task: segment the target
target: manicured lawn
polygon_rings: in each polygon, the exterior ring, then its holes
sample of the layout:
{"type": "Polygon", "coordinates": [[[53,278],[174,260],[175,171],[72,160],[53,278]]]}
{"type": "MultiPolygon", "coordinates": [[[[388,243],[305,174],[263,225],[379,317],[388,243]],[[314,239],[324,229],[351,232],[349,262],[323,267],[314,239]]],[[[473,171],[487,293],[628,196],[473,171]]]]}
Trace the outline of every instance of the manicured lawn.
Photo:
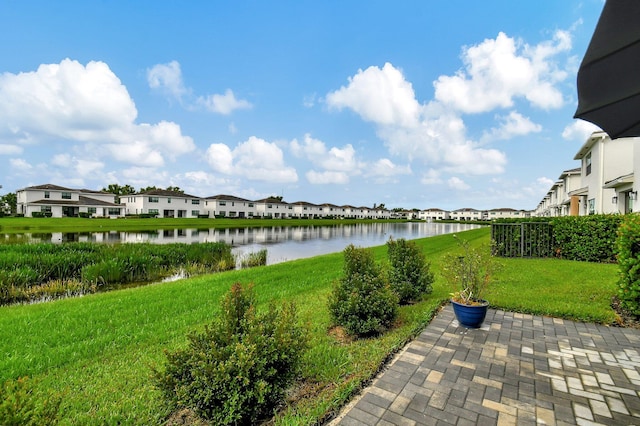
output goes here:
{"type": "Polygon", "coordinates": [[[182,229],[189,228],[198,229],[231,228],[286,226],[326,226],[340,224],[394,222],[406,222],[402,220],[331,219],[210,219],[188,218],[156,218],[148,219],[126,218],[113,219],[97,218],[35,218],[5,217],[0,219],[0,233],[10,234],[14,233],[33,232],[45,233],[50,232],[89,232],[122,231],[136,231],[160,229],[182,229]]]}
{"type": "MultiPolygon", "coordinates": [[[[276,425],[301,425],[314,424],[336,411],[376,373],[384,362],[425,326],[452,290],[438,276],[432,294],[423,302],[403,307],[396,327],[379,338],[345,342],[332,335],[326,300],[334,281],[340,276],[343,260],[340,253],[245,270],[233,271],[174,282],[87,296],[36,305],[0,307],[0,381],[27,375],[37,381],[36,399],[53,392],[62,395],[62,424],[160,424],[168,413],[150,379],[150,367],[164,361],[163,350],[185,345],[187,332],[204,327],[219,311],[219,301],[234,282],[253,283],[261,306],[272,300],[295,301],[301,318],[309,327],[311,347],[305,358],[304,384],[308,394],[278,414],[276,425]]],[[[615,322],[615,315],[609,305],[615,290],[617,267],[613,265],[595,264],[555,260],[531,260],[512,259],[503,261],[504,265],[487,297],[495,307],[609,324],[615,322]]],[[[437,274],[441,256],[457,246],[451,234],[416,240],[423,249],[437,274]]],[[[474,244],[489,243],[489,228],[459,233],[474,244]]],[[[387,249],[383,246],[374,249],[378,259],[385,259],[387,249]]]]}

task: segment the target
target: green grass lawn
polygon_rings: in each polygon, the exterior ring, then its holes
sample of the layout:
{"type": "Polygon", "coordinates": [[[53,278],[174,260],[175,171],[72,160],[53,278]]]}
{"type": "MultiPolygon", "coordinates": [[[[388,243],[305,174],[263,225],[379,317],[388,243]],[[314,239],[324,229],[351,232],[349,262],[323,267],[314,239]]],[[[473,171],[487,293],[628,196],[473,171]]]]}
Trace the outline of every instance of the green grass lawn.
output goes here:
{"type": "Polygon", "coordinates": [[[112,219],[100,218],[41,218],[5,217],[0,219],[0,233],[11,234],[29,232],[47,233],[56,232],[94,232],[117,231],[137,231],[161,229],[180,229],[191,228],[195,229],[232,228],[285,226],[321,226],[389,222],[407,222],[403,220],[378,220],[356,219],[230,219],[226,218],[216,219],[184,218],[153,218],[149,219],[127,218],[112,219]]]}
{"type": "MultiPolygon", "coordinates": [[[[378,371],[383,363],[426,325],[452,290],[437,276],[433,293],[423,302],[401,308],[396,327],[379,338],[342,342],[331,335],[327,299],[333,283],[341,274],[343,258],[341,253],[327,255],[268,266],[204,276],[179,281],[33,305],[0,307],[0,381],[29,375],[36,383],[35,398],[54,393],[62,396],[62,424],[159,424],[169,414],[151,380],[151,366],[158,365],[164,360],[163,350],[184,346],[187,332],[201,328],[215,317],[222,297],[234,282],[253,283],[261,307],[271,300],[295,301],[301,318],[309,327],[311,348],[305,356],[304,383],[308,398],[300,398],[278,414],[275,425],[312,425],[338,410],[378,371]]],[[[538,260],[506,259],[487,297],[494,307],[505,309],[609,324],[617,320],[609,302],[616,290],[617,266],[608,264],[594,264],[548,259],[538,260]]],[[[451,234],[418,240],[437,274],[441,257],[457,245],[451,234]]],[[[489,243],[489,228],[483,228],[459,234],[474,244],[489,243]]],[[[386,259],[386,246],[374,248],[378,260],[386,259]]]]}

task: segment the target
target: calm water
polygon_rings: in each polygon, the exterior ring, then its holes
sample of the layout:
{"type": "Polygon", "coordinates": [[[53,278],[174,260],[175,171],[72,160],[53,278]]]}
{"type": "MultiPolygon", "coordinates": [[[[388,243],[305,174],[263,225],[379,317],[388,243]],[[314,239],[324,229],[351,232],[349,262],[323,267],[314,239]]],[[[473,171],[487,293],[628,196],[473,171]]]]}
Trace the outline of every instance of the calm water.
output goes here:
{"type": "Polygon", "coordinates": [[[130,243],[145,242],[161,244],[168,243],[224,242],[234,246],[234,252],[241,255],[267,249],[267,265],[286,261],[342,251],[349,243],[361,247],[368,247],[382,245],[391,237],[395,239],[415,239],[473,229],[479,226],[461,223],[447,224],[419,222],[421,223],[382,223],[327,226],[289,227],[279,226],[256,228],[216,229],[180,229],[137,232],[123,232],[119,231],[63,234],[64,233],[0,235],[0,242],[14,240],[29,242],[48,242],[61,243],[74,241],[108,243],[130,243]]]}

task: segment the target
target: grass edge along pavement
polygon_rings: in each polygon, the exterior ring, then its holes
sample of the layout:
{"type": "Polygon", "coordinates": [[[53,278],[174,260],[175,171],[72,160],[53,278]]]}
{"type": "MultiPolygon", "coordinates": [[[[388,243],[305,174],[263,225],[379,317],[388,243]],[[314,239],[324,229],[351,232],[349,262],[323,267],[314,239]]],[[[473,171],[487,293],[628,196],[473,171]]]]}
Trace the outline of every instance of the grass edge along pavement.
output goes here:
{"type": "MultiPolygon", "coordinates": [[[[0,382],[28,375],[35,382],[34,398],[57,394],[62,397],[61,424],[159,424],[169,415],[150,379],[150,366],[163,362],[163,349],[182,347],[186,344],[186,334],[211,322],[223,296],[234,282],[254,283],[260,308],[270,300],[295,302],[301,319],[310,327],[311,348],[305,356],[304,379],[293,392],[295,402],[283,407],[273,423],[279,425],[302,425],[318,423],[328,419],[373,378],[388,359],[423,329],[448,296],[451,290],[438,274],[440,257],[458,245],[450,234],[415,240],[424,251],[436,275],[432,294],[423,302],[402,307],[396,327],[378,338],[342,342],[332,334],[326,300],[334,282],[342,272],[342,252],[247,270],[233,271],[167,283],[33,305],[0,307],[0,382]]],[[[496,308],[605,323],[615,323],[615,315],[610,306],[610,298],[616,293],[617,265],[578,262],[550,259],[503,259],[505,264],[486,296],[496,308]]],[[[458,234],[473,244],[489,243],[489,229],[483,228],[458,234]]],[[[386,246],[373,248],[378,261],[386,258],[386,246]]]]}

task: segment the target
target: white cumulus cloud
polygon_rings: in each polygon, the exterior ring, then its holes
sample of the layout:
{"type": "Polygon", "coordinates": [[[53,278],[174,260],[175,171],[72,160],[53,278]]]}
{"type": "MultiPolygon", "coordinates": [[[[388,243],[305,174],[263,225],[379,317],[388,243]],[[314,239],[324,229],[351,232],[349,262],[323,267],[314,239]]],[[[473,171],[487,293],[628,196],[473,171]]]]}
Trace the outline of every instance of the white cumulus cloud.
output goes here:
{"type": "Polygon", "coordinates": [[[225,115],[229,115],[234,111],[240,109],[248,109],[252,108],[252,104],[249,101],[241,99],[237,99],[231,89],[227,89],[224,94],[215,94],[199,98],[198,102],[206,107],[209,111],[225,115]]]}
{"type": "Polygon", "coordinates": [[[325,171],[317,172],[319,171],[309,170],[305,175],[308,181],[313,184],[345,184],[349,182],[349,176],[346,172],[330,171],[325,171]]]}
{"type": "Polygon", "coordinates": [[[349,78],[349,84],[327,95],[326,100],[329,107],[337,109],[350,108],[364,119],[382,125],[391,125],[412,126],[417,125],[420,107],[416,100],[412,85],[404,77],[401,71],[388,62],[381,68],[372,66],[364,70],[359,70],[355,76],[349,78]]]}
{"type": "Polygon", "coordinates": [[[22,153],[23,152],[23,148],[21,146],[12,144],[0,144],[0,155],[18,155],[22,153]]]}
{"type": "Polygon", "coordinates": [[[466,127],[461,117],[438,102],[432,102],[426,105],[420,105],[416,98],[411,85],[392,64],[387,63],[383,68],[371,67],[364,71],[360,70],[350,81],[349,85],[327,95],[327,102],[331,107],[340,108],[347,107],[358,113],[363,119],[375,123],[378,135],[389,149],[390,154],[403,157],[411,161],[419,161],[430,167],[466,174],[482,174],[503,173],[506,162],[505,154],[495,149],[481,148],[480,143],[466,139],[466,127]]]}
{"type": "Polygon", "coordinates": [[[456,190],[466,190],[470,188],[470,186],[461,179],[457,177],[453,176],[453,177],[449,178],[447,182],[448,186],[453,189],[456,190]]]}
{"type": "Polygon", "coordinates": [[[283,183],[297,182],[298,178],[295,168],[285,165],[283,151],[275,144],[254,136],[252,136],[232,150],[224,144],[211,144],[207,151],[207,160],[212,169],[218,172],[230,175],[242,176],[250,180],[283,183]]]}
{"type": "Polygon", "coordinates": [[[115,159],[122,162],[154,166],[163,166],[165,155],[171,159],[194,150],[195,146],[191,138],[182,134],[180,126],[174,123],[163,121],[156,124],[136,123],[137,110],[125,87],[105,62],[91,61],[86,66],[70,59],[66,59],[57,64],[43,64],[35,71],[16,74],[7,73],[0,75],[0,139],[20,144],[28,141],[31,145],[53,140],[62,140],[71,143],[91,143],[97,146],[96,152],[108,153],[115,159]]]}
{"type": "Polygon", "coordinates": [[[180,64],[175,60],[165,64],[157,64],[147,70],[147,79],[149,86],[153,89],[162,91],[179,100],[189,91],[184,86],[180,64]]]}
{"type": "Polygon", "coordinates": [[[491,129],[483,134],[482,141],[501,140],[509,139],[515,136],[522,136],[527,134],[540,132],[543,129],[541,125],[533,122],[528,118],[515,111],[511,111],[507,116],[498,116],[497,121],[499,122],[500,126],[491,129]]]}
{"type": "Polygon", "coordinates": [[[586,141],[589,136],[595,131],[601,130],[599,127],[590,122],[578,119],[573,121],[573,122],[565,127],[562,133],[562,137],[566,140],[577,141],[582,143],[586,141]]]}
{"type": "Polygon", "coordinates": [[[436,100],[465,113],[476,113],[489,111],[496,108],[508,108],[513,106],[515,97],[524,98],[537,107],[545,109],[560,108],[563,104],[563,97],[556,84],[566,79],[569,74],[557,68],[553,58],[559,53],[567,51],[571,48],[571,39],[566,31],[557,31],[552,41],[546,41],[536,46],[530,46],[500,32],[495,39],[488,39],[477,45],[465,48],[461,56],[465,67],[452,76],[442,76],[434,83],[436,100]]]}

